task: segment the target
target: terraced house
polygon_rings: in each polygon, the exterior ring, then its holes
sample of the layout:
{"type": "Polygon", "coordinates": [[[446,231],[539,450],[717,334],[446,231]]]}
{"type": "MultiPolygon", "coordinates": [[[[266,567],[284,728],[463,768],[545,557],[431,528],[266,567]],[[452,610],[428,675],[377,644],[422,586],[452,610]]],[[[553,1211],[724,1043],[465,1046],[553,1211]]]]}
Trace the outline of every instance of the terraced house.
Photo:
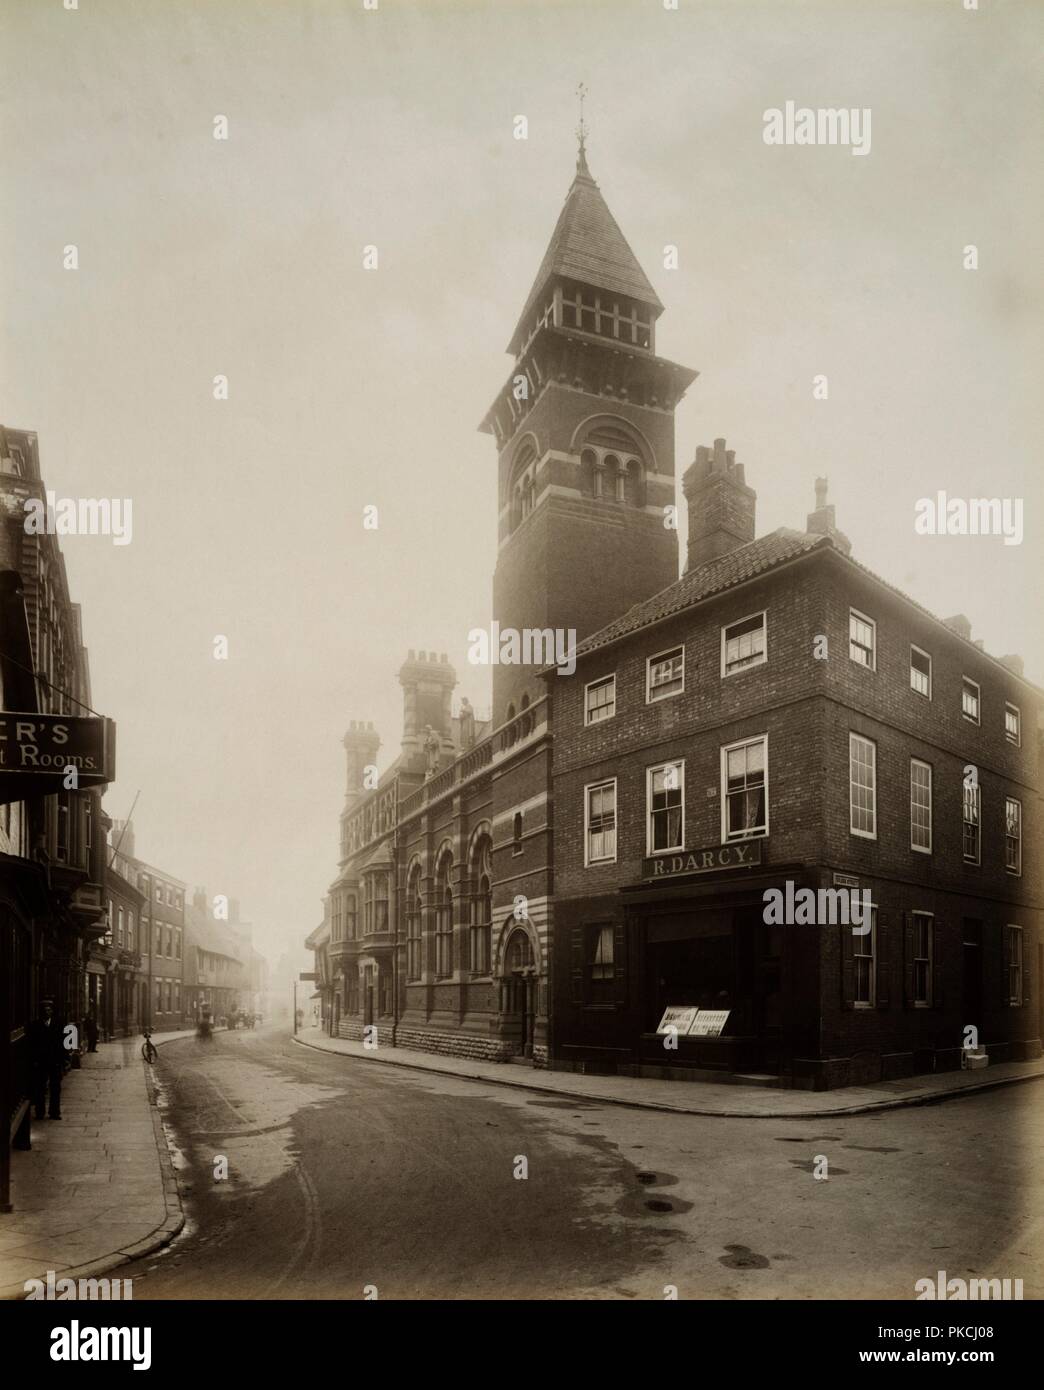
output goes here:
{"type": "Polygon", "coordinates": [[[656,354],[656,329],[663,307],[594,183],[581,145],[576,176],[509,345],[514,365],[483,422],[498,448],[498,549],[491,614],[502,631],[576,632],[576,670],[494,665],[489,725],[451,707],[457,677],[445,657],[411,652],[399,675],[405,703],[399,756],[376,780],[379,738],[372,725],[353,724],[345,738],[348,777],[338,873],[311,938],[327,1029],[351,1038],[376,1027],[378,1043],[560,1067],[823,1087],[1040,1053],[1044,966],[1040,921],[1038,689],[1024,679],[1018,658],[991,658],[959,617],[942,622],[857,563],[819,479],[805,527],[756,537],[756,495],[724,439],[700,448],[682,483],[688,511],[688,559],[681,579],[675,518],[674,411],[697,374],[656,354]],[[787,887],[869,892],[869,924],[775,925],[765,921],[765,891],[787,887]],[[687,1026],[664,1032],[668,1009],[687,1026]]]}

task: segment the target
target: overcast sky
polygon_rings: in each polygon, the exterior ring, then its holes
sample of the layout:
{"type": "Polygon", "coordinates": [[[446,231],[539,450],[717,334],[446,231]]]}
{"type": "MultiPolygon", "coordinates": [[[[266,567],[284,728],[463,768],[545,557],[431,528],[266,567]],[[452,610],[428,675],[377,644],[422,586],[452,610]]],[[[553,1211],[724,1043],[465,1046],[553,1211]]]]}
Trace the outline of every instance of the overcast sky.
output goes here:
{"type": "Polygon", "coordinates": [[[118,776],[105,805],[124,816],[138,787],[137,853],[188,881],[238,898],[267,945],[300,940],[321,918],[321,896],[334,875],[344,778],[341,738],[351,718],[373,719],[384,740],[380,764],[395,756],[402,720],[397,671],[409,647],[447,651],[480,715],[489,709],[488,673],[466,665],[467,629],[488,623],[496,529],[495,446],[475,429],[512,364],[504,351],[574,173],[577,82],[587,83],[590,169],[664,304],[657,349],[701,374],[677,413],[679,477],[697,445],[724,434],[758,493],[758,531],[803,525],[821,472],[858,559],[942,616],[963,610],[991,653],[1023,652],[1031,678],[1044,680],[1040,615],[1041,235],[1039,76],[1044,7],[987,0],[973,13],[956,0],[811,4],[641,0],[560,3],[385,0],[371,13],[357,0],[101,0],[0,0],[2,51],[0,421],[38,432],[45,483],[59,495],[132,498],[133,543],[71,537],[62,542],[90,653],[95,707],[118,721],[118,776]],[[1026,538],[1019,548],[992,538],[914,538],[914,501],[942,487],[953,496],[1024,497],[1026,538]],[[785,104],[871,108],[872,151],[764,145],[762,112],[785,104]],[[379,246],[380,270],[362,270],[364,245],[379,246]],[[812,377],[828,375],[829,401],[813,400],[812,377]],[[213,660],[214,635],[228,635],[230,660],[213,660]],[[214,375],[228,375],[229,400],[213,400],[214,375]],[[379,530],[362,529],[365,505],[379,506],[379,530]],[[662,269],[666,243],[679,246],[679,269],[662,269]],[[965,245],[978,246],[979,270],[962,268],[965,245]],[[212,138],[216,114],[229,118],[228,141],[212,138]],[[528,141],[512,138],[515,116],[528,117],[528,141]],[[62,269],[68,244],[78,246],[79,270],[62,269]]]}

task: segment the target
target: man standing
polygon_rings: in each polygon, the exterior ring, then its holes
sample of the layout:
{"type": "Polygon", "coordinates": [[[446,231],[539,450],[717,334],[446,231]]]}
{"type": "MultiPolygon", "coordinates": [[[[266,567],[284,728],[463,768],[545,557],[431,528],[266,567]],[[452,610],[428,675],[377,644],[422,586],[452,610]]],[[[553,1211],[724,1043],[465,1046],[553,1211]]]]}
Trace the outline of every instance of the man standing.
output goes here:
{"type": "Polygon", "coordinates": [[[61,1083],[66,1059],[62,1027],[56,1018],[52,999],[46,997],[41,1004],[41,1016],[30,1025],[29,1036],[32,1062],[33,1098],[35,1117],[43,1120],[45,1093],[49,1101],[48,1115],[51,1120],[60,1120],[61,1083]]]}
{"type": "Polygon", "coordinates": [[[99,1034],[98,1025],[93,1010],[86,1016],[84,1028],[86,1040],[88,1045],[88,1052],[96,1053],[99,1034]]]}

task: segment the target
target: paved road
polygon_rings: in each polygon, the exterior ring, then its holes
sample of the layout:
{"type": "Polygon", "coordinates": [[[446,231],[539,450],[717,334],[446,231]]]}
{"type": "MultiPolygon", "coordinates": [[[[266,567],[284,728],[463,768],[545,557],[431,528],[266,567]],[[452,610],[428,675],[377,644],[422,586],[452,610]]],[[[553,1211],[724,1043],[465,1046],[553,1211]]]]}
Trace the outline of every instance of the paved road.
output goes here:
{"type": "Polygon", "coordinates": [[[120,1270],[134,1281],[134,1298],[363,1298],[369,1285],[388,1298],[663,1298],[671,1285],[681,1298],[913,1298],[915,1279],[934,1275],[1022,1277],[1027,1299],[1044,1297],[1044,1195],[1039,1181],[1044,1083],[1008,1088],[941,1104],[831,1121],[767,1121],[682,1116],[544,1096],[301,1049],[276,1031],[218,1034],[209,1046],[187,1039],[161,1047],[158,1071],[170,1131],[177,1146],[189,1227],[167,1251],[120,1270]],[[827,1157],[827,1180],[814,1177],[817,1154],[827,1157]]]}

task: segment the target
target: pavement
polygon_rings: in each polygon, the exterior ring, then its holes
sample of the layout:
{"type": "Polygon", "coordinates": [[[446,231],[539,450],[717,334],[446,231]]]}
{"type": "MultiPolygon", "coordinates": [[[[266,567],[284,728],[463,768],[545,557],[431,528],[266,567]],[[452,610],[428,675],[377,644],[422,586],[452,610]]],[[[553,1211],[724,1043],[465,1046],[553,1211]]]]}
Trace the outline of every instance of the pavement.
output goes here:
{"type": "MultiPolygon", "coordinates": [[[[56,1278],[95,1278],[133,1259],[167,1245],[184,1225],[177,1184],[148,1070],[140,1054],[141,1037],[101,1043],[97,1052],[84,1054],[81,1069],[68,1071],[62,1086],[62,1121],[32,1121],[32,1150],[12,1153],[12,1213],[0,1215],[0,1300],[25,1298],[25,1282],[54,1271],[56,1278]]],[[[185,1032],[153,1035],[157,1045],[193,1034],[185,1032]]]]}
{"type": "Polygon", "coordinates": [[[925,1104],[1044,1077],[1044,1059],[992,1065],[983,1070],[963,1070],[821,1092],[730,1083],[724,1084],[555,1072],[503,1063],[487,1063],[385,1046],[367,1050],[362,1043],[328,1036],[319,1028],[304,1028],[292,1039],[300,1045],[366,1061],[598,1102],[702,1116],[774,1119],[828,1118],[925,1104]]]}

